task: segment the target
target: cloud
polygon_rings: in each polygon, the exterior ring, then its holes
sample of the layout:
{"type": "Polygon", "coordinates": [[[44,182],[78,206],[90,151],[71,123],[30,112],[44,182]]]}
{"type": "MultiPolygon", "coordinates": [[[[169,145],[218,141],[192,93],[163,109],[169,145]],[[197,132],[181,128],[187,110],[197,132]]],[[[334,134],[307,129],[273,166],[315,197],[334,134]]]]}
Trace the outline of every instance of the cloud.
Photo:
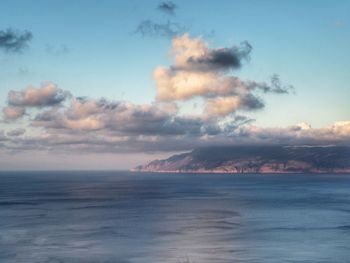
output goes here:
{"type": "Polygon", "coordinates": [[[173,15],[175,14],[175,10],[177,7],[174,3],[170,1],[165,1],[167,2],[162,2],[158,5],[157,9],[168,14],[173,15]]]}
{"type": "Polygon", "coordinates": [[[69,93],[60,89],[58,89],[56,85],[52,83],[49,83],[38,88],[29,87],[21,91],[9,91],[8,96],[8,103],[10,106],[23,107],[43,107],[57,105],[63,102],[67,98],[69,97],[69,93]]]}
{"type": "MultiPolygon", "coordinates": [[[[141,35],[143,37],[157,37],[172,38],[180,35],[184,33],[187,29],[187,27],[177,22],[171,20],[161,21],[156,21],[152,19],[145,19],[138,24],[134,33],[141,35]]],[[[169,1],[165,1],[160,3],[157,7],[158,10],[165,13],[169,15],[174,15],[177,7],[173,2],[169,1]]]]}
{"type": "MultiPolygon", "coordinates": [[[[184,151],[198,147],[218,145],[263,144],[272,144],[293,145],[350,144],[350,121],[337,122],[327,127],[315,129],[306,123],[302,123],[283,128],[267,128],[255,126],[253,120],[241,115],[232,115],[229,119],[217,118],[204,118],[200,116],[181,115],[175,110],[169,110],[161,103],[139,105],[123,101],[109,101],[105,99],[73,98],[59,108],[54,106],[42,108],[30,113],[29,125],[38,131],[32,135],[21,136],[25,131],[21,128],[15,129],[2,136],[3,150],[12,151],[23,151],[40,150],[64,152],[96,153],[103,152],[151,152],[184,151]]],[[[238,107],[242,103],[254,104],[256,102],[242,102],[242,97],[226,97],[209,98],[206,110],[211,111],[210,115],[223,116],[232,111],[232,107],[238,107]]],[[[249,108],[262,107],[249,105],[249,108]]],[[[248,92],[246,101],[250,101],[248,92]]]]}
{"type": "MultiPolygon", "coordinates": [[[[8,140],[7,139],[5,135],[5,132],[2,130],[0,130],[0,142],[8,140]]],[[[4,144],[0,144],[1,146],[4,144]]]]}
{"type": "Polygon", "coordinates": [[[229,48],[209,48],[207,43],[201,38],[191,38],[187,32],[181,36],[174,38],[172,42],[172,50],[171,50],[175,57],[175,62],[172,66],[172,70],[195,71],[200,71],[204,72],[211,71],[225,71],[229,69],[237,69],[241,67],[243,60],[248,60],[252,49],[252,46],[246,41],[242,42],[240,46],[233,46],[229,48]]]}
{"type": "Polygon", "coordinates": [[[33,150],[43,150],[63,152],[97,153],[102,152],[155,152],[184,151],[199,147],[221,145],[244,145],[248,144],[289,145],[349,145],[350,141],[349,124],[341,123],[336,123],[328,127],[316,129],[311,128],[306,130],[296,125],[283,128],[263,128],[252,125],[248,120],[242,121],[237,120],[237,123],[230,123],[223,125],[208,125],[199,120],[175,118],[168,126],[162,126],[166,123],[156,121],[157,124],[144,129],[136,123],[135,127],[129,126],[124,129],[115,127],[111,129],[107,128],[95,130],[77,130],[71,126],[66,126],[65,128],[55,129],[46,128],[41,134],[35,136],[15,137],[17,138],[7,137],[2,141],[6,144],[7,149],[14,151],[33,150]],[[162,130],[156,130],[156,127],[163,127],[162,130]]]}
{"type": "Polygon", "coordinates": [[[239,108],[241,102],[239,97],[237,96],[233,96],[229,97],[219,97],[212,99],[208,100],[205,110],[208,115],[215,116],[225,116],[239,108]]]}
{"type": "MultiPolygon", "coordinates": [[[[211,71],[223,71],[233,69],[239,69],[242,65],[242,60],[248,60],[252,47],[248,42],[244,42],[239,46],[234,46],[230,48],[226,48],[210,49],[205,46],[201,46],[201,50],[194,50],[193,55],[190,53],[186,54],[182,53],[183,49],[188,49],[187,43],[183,46],[183,39],[181,39],[181,43],[175,43],[176,51],[178,55],[185,55],[185,57],[178,60],[184,60],[183,64],[173,66],[173,69],[192,71],[200,71],[204,72],[211,71]]],[[[188,38],[184,41],[187,42],[188,38]]]]}
{"type": "Polygon", "coordinates": [[[7,131],[7,136],[14,137],[15,137],[23,135],[26,131],[25,129],[21,128],[16,128],[18,129],[14,129],[8,132],[7,131]]]}
{"type": "Polygon", "coordinates": [[[287,94],[291,92],[294,92],[294,87],[291,85],[283,85],[280,79],[279,75],[275,74],[271,77],[271,85],[269,86],[263,87],[263,89],[265,93],[270,92],[280,94],[287,94]]]}
{"type": "Polygon", "coordinates": [[[292,91],[292,87],[283,85],[278,75],[273,75],[270,83],[242,79],[234,75],[250,57],[252,48],[246,41],[237,46],[212,48],[201,38],[192,38],[187,34],[173,38],[171,52],[173,60],[169,67],[159,66],[153,71],[157,93],[154,101],[147,104],[136,104],[126,101],[113,101],[102,98],[75,97],[71,94],[50,83],[37,88],[30,87],[19,91],[10,91],[8,95],[8,104],[3,110],[5,121],[14,120],[26,115],[26,123],[34,132],[25,132],[16,129],[15,123],[11,123],[11,131],[6,134],[2,133],[2,148],[11,151],[37,150],[71,152],[119,152],[153,152],[190,150],[196,147],[219,145],[254,144],[282,144],[286,145],[305,144],[350,144],[350,121],[337,122],[327,127],[314,129],[307,122],[282,128],[267,128],[255,126],[253,120],[245,116],[243,112],[262,109],[265,105],[263,98],[266,94],[286,94],[292,91]],[[195,112],[185,109],[187,104],[197,104],[195,112]]]}
{"type": "Polygon", "coordinates": [[[231,113],[237,111],[238,109],[255,110],[261,109],[265,106],[263,102],[257,97],[251,94],[247,94],[244,96],[226,96],[213,98],[208,100],[205,107],[205,112],[210,116],[226,116],[231,113]]]}
{"type": "Polygon", "coordinates": [[[67,98],[71,97],[71,94],[68,92],[58,88],[54,83],[48,83],[38,88],[29,87],[20,91],[14,91],[12,90],[8,92],[7,105],[3,109],[3,115],[5,121],[13,121],[18,119],[24,116],[28,108],[36,108],[38,109],[46,107],[56,107],[61,105],[67,98]]]}
{"type": "Polygon", "coordinates": [[[32,38],[33,37],[31,32],[27,31],[23,31],[23,32],[15,30],[9,28],[9,29],[4,30],[0,30],[0,49],[2,49],[7,52],[11,52],[16,53],[23,51],[28,45],[32,38]]]}
{"type": "Polygon", "coordinates": [[[249,61],[252,47],[247,41],[243,42],[238,46],[233,46],[229,48],[210,48],[206,42],[201,38],[192,38],[186,33],[181,36],[175,37],[172,42],[171,54],[174,56],[173,63],[169,68],[161,66],[156,68],[153,74],[156,83],[157,91],[157,100],[171,102],[185,101],[196,98],[200,98],[204,100],[204,113],[209,116],[217,116],[224,117],[241,110],[253,110],[262,109],[265,105],[259,94],[259,91],[264,93],[287,94],[291,88],[283,86],[278,76],[274,74],[270,84],[248,80],[243,80],[237,77],[227,74],[231,71],[240,69],[245,61],[249,61]]]}
{"type": "Polygon", "coordinates": [[[7,106],[8,107],[4,107],[3,110],[4,119],[8,121],[9,120],[15,120],[24,116],[25,112],[25,108],[21,107],[7,106]]]}
{"type": "Polygon", "coordinates": [[[345,138],[350,136],[350,121],[338,121],[333,124],[330,129],[331,129],[333,133],[337,136],[345,137],[345,138]]]}
{"type": "Polygon", "coordinates": [[[129,102],[109,102],[103,99],[96,100],[92,99],[75,99],[68,108],[63,110],[53,109],[47,110],[36,115],[32,122],[34,126],[50,129],[63,130],[61,129],[83,131],[91,131],[104,130],[117,135],[130,136],[137,136],[141,135],[152,136],[182,135],[187,134],[197,135],[206,134],[209,129],[212,131],[212,127],[201,119],[197,117],[189,117],[177,116],[156,105],[136,105],[129,102]]]}
{"type": "Polygon", "coordinates": [[[175,36],[182,34],[186,29],[186,28],[175,22],[168,21],[164,23],[158,23],[151,20],[144,20],[140,22],[135,31],[135,33],[139,34],[144,37],[161,37],[172,38],[175,36]]]}
{"type": "Polygon", "coordinates": [[[285,144],[291,144],[289,145],[300,144],[346,144],[350,144],[350,121],[339,121],[327,127],[319,128],[312,128],[310,124],[304,122],[294,125],[282,128],[270,128],[258,127],[254,125],[241,126],[236,131],[238,135],[245,137],[253,143],[285,144]]]}

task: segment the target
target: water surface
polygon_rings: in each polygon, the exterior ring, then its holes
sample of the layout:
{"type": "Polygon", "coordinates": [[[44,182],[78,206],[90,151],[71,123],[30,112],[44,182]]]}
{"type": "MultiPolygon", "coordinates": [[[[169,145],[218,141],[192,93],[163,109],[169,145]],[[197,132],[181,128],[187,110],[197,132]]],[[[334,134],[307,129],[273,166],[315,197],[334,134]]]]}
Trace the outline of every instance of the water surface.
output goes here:
{"type": "Polygon", "coordinates": [[[183,262],[206,263],[232,263],[237,262],[262,263],[300,262],[307,263],[331,263],[350,262],[350,175],[219,175],[197,174],[139,174],[124,172],[0,172],[0,262],[103,262],[126,263],[179,263],[183,262]]]}

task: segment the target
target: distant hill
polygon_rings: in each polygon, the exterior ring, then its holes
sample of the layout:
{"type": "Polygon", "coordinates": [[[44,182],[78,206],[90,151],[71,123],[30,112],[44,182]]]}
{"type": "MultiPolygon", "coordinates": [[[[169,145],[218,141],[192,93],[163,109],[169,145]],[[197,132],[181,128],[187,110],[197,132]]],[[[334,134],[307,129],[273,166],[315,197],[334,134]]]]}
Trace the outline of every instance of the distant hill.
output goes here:
{"type": "Polygon", "coordinates": [[[195,149],[191,152],[176,155],[164,160],[155,160],[147,164],[136,167],[132,171],[155,172],[185,172],[216,173],[329,173],[350,173],[350,147],[346,146],[229,146],[223,147],[211,147],[195,149]]]}

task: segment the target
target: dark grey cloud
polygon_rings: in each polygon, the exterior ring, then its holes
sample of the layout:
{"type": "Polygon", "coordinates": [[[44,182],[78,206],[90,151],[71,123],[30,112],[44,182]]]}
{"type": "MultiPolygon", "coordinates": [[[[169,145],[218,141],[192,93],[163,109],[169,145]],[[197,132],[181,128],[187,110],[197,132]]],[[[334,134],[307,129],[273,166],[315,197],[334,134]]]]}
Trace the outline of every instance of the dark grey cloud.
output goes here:
{"type": "Polygon", "coordinates": [[[265,106],[264,102],[258,97],[255,95],[250,93],[244,96],[242,96],[241,101],[241,106],[243,109],[250,110],[258,110],[264,108],[265,106]]]}
{"type": "Polygon", "coordinates": [[[7,52],[10,52],[17,53],[22,51],[27,47],[33,36],[31,32],[27,31],[22,31],[14,30],[9,28],[9,29],[4,30],[0,30],[0,49],[2,49],[7,52]]]}
{"type": "Polygon", "coordinates": [[[202,56],[198,57],[189,57],[187,63],[189,67],[186,68],[187,70],[204,71],[204,72],[209,71],[224,71],[232,69],[237,69],[241,67],[243,60],[248,60],[252,49],[252,46],[246,41],[239,46],[234,46],[230,48],[226,48],[212,49],[208,50],[208,52],[202,56]]]}
{"type": "Polygon", "coordinates": [[[186,28],[175,22],[172,22],[168,20],[166,23],[158,23],[151,20],[144,20],[139,23],[139,24],[134,32],[144,37],[161,37],[172,38],[176,36],[181,34],[186,31],[186,28]]]}
{"type": "Polygon", "coordinates": [[[25,129],[21,128],[16,128],[18,129],[14,129],[8,132],[7,131],[7,136],[14,137],[15,137],[23,135],[26,131],[25,129]]]}
{"type": "Polygon", "coordinates": [[[6,141],[7,139],[4,131],[2,130],[0,130],[0,143],[2,141],[6,141]]]}
{"type": "Polygon", "coordinates": [[[35,123],[39,124],[36,126],[43,126],[47,128],[61,128],[61,126],[57,124],[56,124],[58,116],[58,112],[57,109],[50,109],[38,113],[34,116],[33,121],[34,125],[35,123]]]}
{"type": "Polygon", "coordinates": [[[177,7],[173,2],[169,1],[164,1],[166,2],[162,2],[158,5],[157,9],[168,14],[173,15],[175,14],[175,10],[177,7]]]}

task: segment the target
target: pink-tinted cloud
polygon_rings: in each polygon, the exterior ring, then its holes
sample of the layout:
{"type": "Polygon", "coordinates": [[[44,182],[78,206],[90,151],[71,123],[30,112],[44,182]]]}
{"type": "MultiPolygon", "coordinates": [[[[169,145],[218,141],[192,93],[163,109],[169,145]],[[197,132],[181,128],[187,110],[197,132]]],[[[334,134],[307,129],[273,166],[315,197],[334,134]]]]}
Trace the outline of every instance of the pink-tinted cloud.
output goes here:
{"type": "Polygon", "coordinates": [[[4,107],[2,111],[3,111],[4,119],[7,120],[15,120],[24,116],[25,112],[25,108],[21,107],[11,106],[6,106],[8,107],[4,107]]]}
{"type": "Polygon", "coordinates": [[[51,106],[56,105],[62,103],[65,99],[69,97],[69,93],[60,89],[58,89],[56,85],[52,83],[48,83],[38,88],[29,87],[21,91],[10,91],[8,94],[8,101],[9,105],[21,107],[40,107],[51,106]]]}
{"type": "Polygon", "coordinates": [[[270,84],[242,80],[236,76],[228,75],[228,73],[241,67],[244,61],[249,60],[249,56],[252,48],[248,42],[244,42],[239,46],[234,46],[230,48],[210,48],[206,42],[201,38],[192,38],[187,34],[173,38],[171,53],[174,58],[173,64],[169,67],[160,66],[156,68],[153,75],[156,83],[158,101],[186,101],[195,98],[200,98],[204,100],[204,114],[211,116],[218,116],[223,117],[241,110],[256,110],[264,107],[264,102],[258,94],[260,92],[281,94],[288,93],[290,87],[283,86],[278,76],[274,74],[270,84]]]}

